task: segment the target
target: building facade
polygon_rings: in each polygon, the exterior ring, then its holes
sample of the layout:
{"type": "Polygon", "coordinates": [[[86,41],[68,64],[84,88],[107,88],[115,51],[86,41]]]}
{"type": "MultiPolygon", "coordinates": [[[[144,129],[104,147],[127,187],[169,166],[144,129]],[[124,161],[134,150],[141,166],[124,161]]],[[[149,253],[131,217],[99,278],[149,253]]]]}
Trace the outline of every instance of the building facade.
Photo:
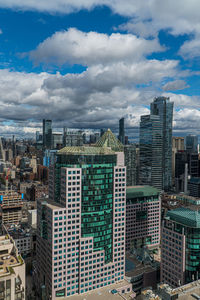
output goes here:
{"type": "Polygon", "coordinates": [[[200,198],[200,178],[198,177],[192,177],[188,182],[188,189],[190,196],[196,197],[200,198]]]}
{"type": "Polygon", "coordinates": [[[136,185],[137,176],[136,161],[136,147],[133,143],[132,145],[128,145],[124,146],[124,154],[125,158],[126,174],[127,177],[126,182],[127,186],[132,186],[136,185]]]}
{"type": "Polygon", "coordinates": [[[61,133],[52,133],[52,148],[55,149],[61,149],[63,144],[63,134],[61,133]]]}
{"type": "Polygon", "coordinates": [[[175,185],[175,169],[176,157],[176,153],[179,151],[184,151],[185,147],[184,142],[184,137],[174,137],[173,135],[172,140],[172,184],[175,185]]]}
{"type": "Polygon", "coordinates": [[[149,186],[133,186],[131,187],[127,187],[126,200],[126,250],[129,251],[135,248],[140,248],[146,246],[150,247],[154,246],[158,246],[160,243],[160,236],[161,214],[161,205],[159,196],[159,192],[156,188],[149,186]]]}
{"type": "Polygon", "coordinates": [[[25,293],[26,289],[25,284],[25,264],[22,258],[18,253],[18,251],[14,244],[13,240],[11,240],[8,235],[4,236],[0,236],[0,259],[1,263],[0,278],[0,300],[26,300],[25,293]]]}
{"type": "Polygon", "coordinates": [[[22,216],[23,198],[23,194],[20,194],[14,191],[9,190],[7,191],[0,191],[0,209],[2,220],[2,224],[7,225],[18,224],[21,220],[22,216]]]}
{"type": "Polygon", "coordinates": [[[52,120],[47,120],[43,119],[43,148],[46,149],[51,149],[52,145],[52,120]]]}
{"type": "Polygon", "coordinates": [[[43,200],[38,202],[38,208],[37,264],[38,286],[44,285],[47,298],[51,295],[53,300],[59,297],[81,294],[95,289],[124,280],[125,264],[125,229],[126,207],[126,172],[123,159],[123,152],[117,153],[106,147],[66,147],[58,152],[56,163],[51,169],[49,188],[49,201],[43,200]]]}
{"type": "Polygon", "coordinates": [[[175,287],[191,282],[200,278],[200,274],[199,270],[200,266],[200,214],[198,206],[191,207],[190,208],[180,207],[182,208],[177,208],[168,212],[164,220],[162,228],[161,258],[161,281],[175,287]]]}
{"type": "Polygon", "coordinates": [[[162,129],[160,121],[160,117],[155,115],[147,115],[145,116],[141,116],[140,127],[139,147],[140,151],[139,158],[139,178],[140,184],[145,185],[150,185],[162,190],[163,184],[163,171],[162,167],[163,145],[162,129]]]}
{"type": "Polygon", "coordinates": [[[187,152],[190,153],[197,153],[198,151],[198,136],[194,135],[190,135],[192,134],[186,136],[186,140],[185,147],[187,152]]]}
{"type": "Polygon", "coordinates": [[[121,118],[119,121],[119,140],[124,146],[125,142],[125,135],[124,122],[124,118],[121,118]]]}
{"type": "Polygon", "coordinates": [[[79,131],[71,130],[67,128],[64,127],[63,132],[63,147],[68,146],[83,146],[83,133],[80,129],[79,131]]]}
{"type": "Polygon", "coordinates": [[[172,133],[173,111],[173,102],[170,102],[170,99],[166,97],[158,97],[154,99],[154,100],[151,104],[151,115],[156,115],[160,117],[160,120],[162,132],[162,137],[163,141],[162,146],[162,154],[163,152],[162,159],[163,185],[163,189],[167,191],[168,190],[172,187],[172,133]]]}
{"type": "Polygon", "coordinates": [[[185,149],[184,141],[184,137],[177,137],[173,136],[172,139],[172,148],[176,149],[178,151],[184,151],[185,149]]]}

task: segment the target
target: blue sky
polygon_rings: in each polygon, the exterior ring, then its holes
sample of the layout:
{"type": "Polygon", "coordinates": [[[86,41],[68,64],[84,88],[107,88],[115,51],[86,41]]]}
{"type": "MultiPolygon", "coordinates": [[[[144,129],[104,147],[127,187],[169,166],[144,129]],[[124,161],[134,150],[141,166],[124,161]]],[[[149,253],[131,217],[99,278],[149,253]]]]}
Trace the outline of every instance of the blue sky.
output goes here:
{"type": "Polygon", "coordinates": [[[39,129],[43,118],[52,118],[55,128],[62,128],[63,125],[75,128],[100,128],[109,127],[116,131],[119,118],[124,116],[126,121],[127,133],[133,136],[137,136],[140,116],[149,113],[149,105],[155,96],[164,95],[169,97],[174,103],[174,135],[184,135],[188,133],[198,134],[200,113],[199,109],[200,63],[200,23],[199,14],[200,4],[198,0],[179,0],[175,2],[170,0],[165,3],[160,0],[89,0],[85,1],[59,0],[40,1],[10,0],[8,4],[0,0],[0,125],[1,135],[9,135],[30,136],[39,129]]]}

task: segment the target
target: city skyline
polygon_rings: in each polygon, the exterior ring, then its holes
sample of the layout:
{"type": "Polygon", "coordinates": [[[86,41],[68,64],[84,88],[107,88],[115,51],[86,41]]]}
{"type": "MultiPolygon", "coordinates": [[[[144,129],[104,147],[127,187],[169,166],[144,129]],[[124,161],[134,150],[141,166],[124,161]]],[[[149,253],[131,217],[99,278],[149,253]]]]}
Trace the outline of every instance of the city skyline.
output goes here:
{"type": "Polygon", "coordinates": [[[0,97],[1,108],[0,113],[0,128],[1,134],[18,134],[24,137],[31,137],[39,127],[42,119],[52,119],[55,128],[61,128],[65,125],[74,128],[88,128],[95,129],[105,127],[113,129],[117,127],[118,119],[125,117],[125,127],[130,128],[126,135],[137,136],[140,116],[149,113],[149,104],[156,96],[168,96],[174,103],[174,135],[198,134],[199,100],[199,67],[198,56],[199,34],[198,1],[178,1],[174,4],[171,0],[161,6],[158,0],[148,1],[109,1],[68,1],[58,0],[48,4],[44,1],[28,3],[24,0],[7,2],[0,0],[0,52],[1,56],[0,75],[1,92],[0,97]]]}

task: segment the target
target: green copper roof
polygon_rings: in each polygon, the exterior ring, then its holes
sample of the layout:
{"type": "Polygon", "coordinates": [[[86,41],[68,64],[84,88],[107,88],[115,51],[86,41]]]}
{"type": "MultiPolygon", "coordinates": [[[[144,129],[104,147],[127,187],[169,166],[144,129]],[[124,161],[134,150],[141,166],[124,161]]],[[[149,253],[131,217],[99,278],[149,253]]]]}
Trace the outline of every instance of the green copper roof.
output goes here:
{"type": "Polygon", "coordinates": [[[181,208],[177,208],[168,212],[166,216],[168,218],[186,226],[195,228],[200,228],[200,212],[196,210],[192,210],[188,208],[182,207],[181,208]]]}
{"type": "Polygon", "coordinates": [[[124,149],[123,145],[116,137],[112,132],[110,129],[108,129],[99,140],[96,144],[95,146],[98,147],[110,147],[113,151],[117,152],[121,152],[125,150],[124,149]]]}
{"type": "Polygon", "coordinates": [[[129,199],[140,197],[159,196],[159,192],[156,188],[149,186],[133,186],[131,187],[127,187],[126,192],[126,198],[129,199]]]}
{"type": "Polygon", "coordinates": [[[71,155],[69,154],[78,155],[112,155],[116,153],[110,149],[106,147],[98,147],[76,146],[74,147],[65,147],[58,151],[57,154],[63,155],[61,154],[66,154],[71,155]]]}

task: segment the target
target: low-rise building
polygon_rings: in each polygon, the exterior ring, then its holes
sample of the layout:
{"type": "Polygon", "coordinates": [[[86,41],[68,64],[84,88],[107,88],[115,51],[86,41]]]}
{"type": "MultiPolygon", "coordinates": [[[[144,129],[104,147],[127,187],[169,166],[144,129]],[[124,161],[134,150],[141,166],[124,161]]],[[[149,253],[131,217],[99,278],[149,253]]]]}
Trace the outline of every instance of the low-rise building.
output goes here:
{"type": "Polygon", "coordinates": [[[126,272],[125,270],[126,279],[132,284],[132,288],[134,292],[138,295],[139,295],[144,288],[149,287],[150,287],[155,290],[157,286],[157,283],[160,282],[160,257],[159,253],[155,254],[147,248],[143,247],[145,248],[140,248],[135,250],[130,254],[126,255],[126,272]]]}
{"type": "Polygon", "coordinates": [[[177,299],[182,300],[189,300],[200,299],[200,280],[198,280],[191,283],[184,285],[182,285],[176,288],[172,288],[170,285],[166,284],[159,284],[158,287],[158,294],[162,300],[173,300],[177,299]]]}
{"type": "Polygon", "coordinates": [[[20,226],[13,226],[4,228],[4,233],[10,234],[8,235],[11,236],[14,241],[20,255],[22,255],[25,259],[25,257],[29,257],[33,255],[34,255],[36,245],[34,240],[36,236],[36,231],[35,229],[27,228],[27,224],[25,224],[20,226]]]}

